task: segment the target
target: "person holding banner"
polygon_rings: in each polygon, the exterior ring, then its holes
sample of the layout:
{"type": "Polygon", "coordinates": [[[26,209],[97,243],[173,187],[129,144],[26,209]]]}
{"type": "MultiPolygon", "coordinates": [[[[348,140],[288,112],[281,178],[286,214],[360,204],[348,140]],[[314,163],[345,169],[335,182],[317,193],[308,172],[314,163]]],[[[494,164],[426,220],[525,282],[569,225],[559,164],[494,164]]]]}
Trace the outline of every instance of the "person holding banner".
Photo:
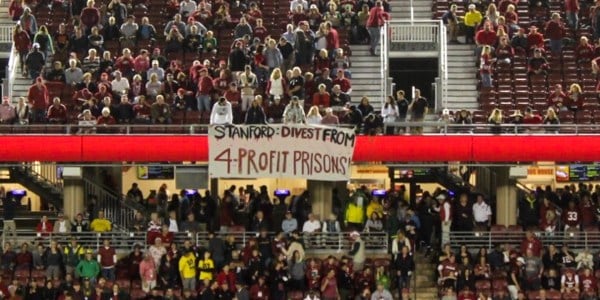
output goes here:
{"type": "Polygon", "coordinates": [[[233,115],[232,106],[230,102],[225,98],[221,97],[213,106],[210,118],[210,125],[217,125],[232,124],[233,120],[233,115]]]}
{"type": "Polygon", "coordinates": [[[245,118],[245,125],[260,124],[266,124],[266,115],[263,109],[259,104],[259,100],[257,99],[253,99],[249,108],[246,113],[245,118]]]}
{"type": "Polygon", "coordinates": [[[285,124],[301,124],[305,123],[305,113],[303,107],[301,107],[299,103],[299,99],[297,96],[293,96],[290,102],[286,107],[283,115],[285,124]]]}

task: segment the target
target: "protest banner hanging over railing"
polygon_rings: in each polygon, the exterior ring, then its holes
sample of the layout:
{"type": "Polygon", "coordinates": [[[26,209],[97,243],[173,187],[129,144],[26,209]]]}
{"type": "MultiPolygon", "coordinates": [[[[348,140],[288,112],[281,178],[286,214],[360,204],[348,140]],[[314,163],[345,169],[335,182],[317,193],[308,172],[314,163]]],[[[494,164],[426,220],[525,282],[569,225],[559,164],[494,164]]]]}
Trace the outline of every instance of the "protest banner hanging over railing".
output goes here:
{"type": "Polygon", "coordinates": [[[247,178],[274,177],[303,178],[315,180],[334,181],[344,181],[350,179],[350,166],[356,140],[354,129],[343,128],[297,125],[214,125],[209,128],[209,173],[212,178],[247,178]]]}

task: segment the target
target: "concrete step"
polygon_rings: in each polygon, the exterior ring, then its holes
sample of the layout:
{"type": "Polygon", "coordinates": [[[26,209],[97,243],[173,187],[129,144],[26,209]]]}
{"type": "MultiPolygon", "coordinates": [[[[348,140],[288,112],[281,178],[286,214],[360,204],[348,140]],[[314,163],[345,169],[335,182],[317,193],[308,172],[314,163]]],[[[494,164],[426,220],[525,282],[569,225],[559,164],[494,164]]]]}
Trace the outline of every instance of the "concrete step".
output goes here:
{"type": "Polygon", "coordinates": [[[465,68],[464,71],[467,71],[476,70],[475,63],[475,61],[456,61],[449,59],[448,60],[448,67],[451,68],[465,68]]]}
{"type": "Polygon", "coordinates": [[[357,62],[369,62],[375,64],[379,64],[380,60],[380,57],[378,56],[357,56],[353,55],[351,59],[352,59],[352,63],[357,62]]]}
{"type": "Polygon", "coordinates": [[[449,54],[448,59],[448,61],[459,62],[470,62],[475,63],[476,61],[476,57],[469,55],[456,55],[450,56],[449,54]]]}
{"type": "Polygon", "coordinates": [[[466,86],[475,85],[477,84],[477,80],[473,77],[474,78],[457,78],[453,76],[449,76],[447,82],[448,86],[453,85],[462,85],[466,86]]]}
{"type": "Polygon", "coordinates": [[[447,89],[453,91],[473,91],[474,87],[473,88],[472,84],[467,85],[463,85],[457,84],[459,85],[452,84],[448,84],[448,85],[447,89]]]}

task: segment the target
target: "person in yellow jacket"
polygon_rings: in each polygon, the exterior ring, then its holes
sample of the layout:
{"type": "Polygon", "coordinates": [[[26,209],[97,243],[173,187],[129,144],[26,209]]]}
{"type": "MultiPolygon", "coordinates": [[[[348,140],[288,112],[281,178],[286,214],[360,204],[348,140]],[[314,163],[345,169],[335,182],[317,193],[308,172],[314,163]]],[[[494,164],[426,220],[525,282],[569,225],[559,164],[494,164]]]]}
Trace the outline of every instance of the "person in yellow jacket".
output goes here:
{"type": "Polygon", "coordinates": [[[192,248],[187,249],[183,256],[179,260],[179,270],[182,281],[182,289],[187,290],[196,291],[196,257],[192,248]]]}
{"type": "Polygon", "coordinates": [[[468,6],[468,10],[463,19],[465,27],[466,35],[466,43],[473,43],[477,27],[479,26],[483,19],[482,14],[476,8],[475,4],[471,4],[468,6]]]}
{"type": "Polygon", "coordinates": [[[348,227],[352,227],[353,230],[362,231],[365,215],[364,207],[357,204],[355,200],[351,200],[346,209],[345,222],[348,227]]]}
{"type": "Polygon", "coordinates": [[[199,276],[199,280],[202,281],[206,279],[211,280],[213,279],[213,274],[215,269],[214,262],[211,257],[211,253],[207,251],[204,254],[204,258],[198,262],[198,268],[200,272],[199,276]]]}
{"type": "Polygon", "coordinates": [[[370,202],[367,206],[366,211],[366,215],[367,217],[371,217],[373,213],[377,214],[379,218],[383,218],[383,212],[384,210],[382,205],[377,197],[373,197],[370,202]]]}
{"type": "Polygon", "coordinates": [[[98,217],[91,222],[90,227],[91,231],[98,233],[108,232],[112,230],[112,224],[110,220],[106,219],[104,215],[104,211],[99,211],[98,213],[98,217]]]}

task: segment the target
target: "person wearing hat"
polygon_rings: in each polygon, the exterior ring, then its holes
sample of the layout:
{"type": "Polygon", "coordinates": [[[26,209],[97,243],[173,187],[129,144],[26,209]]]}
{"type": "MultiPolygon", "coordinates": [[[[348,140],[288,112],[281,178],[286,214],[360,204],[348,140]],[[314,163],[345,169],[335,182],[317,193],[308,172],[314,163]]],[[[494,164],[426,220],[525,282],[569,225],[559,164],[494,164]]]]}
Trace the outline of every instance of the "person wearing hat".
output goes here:
{"type": "Polygon", "coordinates": [[[483,19],[481,12],[477,10],[475,4],[469,4],[468,10],[465,14],[464,19],[465,31],[466,31],[465,35],[465,39],[466,43],[473,43],[475,42],[474,38],[476,29],[483,19]]]}
{"type": "Polygon", "coordinates": [[[352,257],[353,265],[355,270],[362,270],[366,258],[365,247],[365,242],[361,239],[359,231],[354,231],[350,233],[350,238],[353,240],[351,249],[348,254],[352,257]]]}
{"type": "Polygon", "coordinates": [[[93,259],[93,253],[94,253],[92,249],[88,249],[85,253],[85,258],[82,260],[80,260],[75,269],[75,273],[76,277],[83,278],[90,281],[93,285],[95,283],[97,278],[100,273],[100,265],[97,260],[93,259]]]}

